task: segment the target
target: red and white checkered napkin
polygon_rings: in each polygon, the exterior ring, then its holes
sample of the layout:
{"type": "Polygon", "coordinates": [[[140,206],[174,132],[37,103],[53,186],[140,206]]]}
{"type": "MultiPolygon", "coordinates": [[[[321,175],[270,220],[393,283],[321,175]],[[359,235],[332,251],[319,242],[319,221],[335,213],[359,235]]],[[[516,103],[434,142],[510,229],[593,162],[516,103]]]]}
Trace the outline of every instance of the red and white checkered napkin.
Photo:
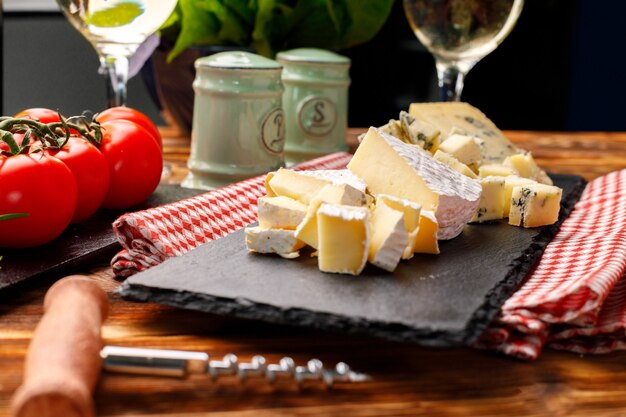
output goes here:
{"type": "MultiPolygon", "coordinates": [[[[112,259],[112,267],[116,275],[126,277],[156,265],[170,257],[179,256],[198,246],[236,231],[257,220],[256,206],[257,198],[266,194],[264,183],[265,174],[190,198],[163,206],[123,215],[113,223],[113,230],[123,249],[112,259]]],[[[299,170],[326,169],[336,169],[345,168],[352,156],[347,153],[336,153],[293,166],[299,170]]]]}
{"type": "Polygon", "coordinates": [[[501,313],[492,325],[477,342],[478,347],[497,349],[504,353],[525,359],[536,359],[544,346],[582,353],[603,353],[626,347],[626,169],[606,175],[589,183],[580,200],[553,240],[547,247],[538,264],[524,285],[503,305],[501,313]]]}

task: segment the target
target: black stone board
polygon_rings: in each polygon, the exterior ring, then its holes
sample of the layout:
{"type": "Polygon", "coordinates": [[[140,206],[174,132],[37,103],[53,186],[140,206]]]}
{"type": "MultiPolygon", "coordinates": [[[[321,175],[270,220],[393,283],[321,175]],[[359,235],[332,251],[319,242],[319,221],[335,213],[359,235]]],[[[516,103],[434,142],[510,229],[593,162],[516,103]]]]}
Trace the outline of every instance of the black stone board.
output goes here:
{"type": "Polygon", "coordinates": [[[429,346],[453,346],[469,343],[476,339],[494,317],[502,304],[518,287],[558,229],[558,225],[568,215],[584,189],[585,181],[577,176],[553,175],[554,182],[564,189],[560,220],[556,225],[530,229],[514,227],[502,222],[467,226],[463,233],[453,240],[441,242],[441,255],[416,255],[413,259],[401,263],[393,274],[369,265],[359,277],[321,273],[317,267],[317,260],[304,251],[298,259],[288,260],[276,256],[251,253],[246,250],[242,230],[197,248],[181,257],[169,259],[160,265],[128,278],[117,291],[125,298],[159,303],[218,314],[353,333],[362,333],[400,341],[409,341],[429,346]]]}
{"type": "Polygon", "coordinates": [[[114,254],[121,249],[113,233],[111,225],[117,218],[125,212],[130,212],[163,205],[206,192],[205,190],[186,189],[176,185],[161,184],[155,191],[144,203],[125,211],[101,210],[85,222],[77,225],[72,225],[58,238],[48,244],[35,248],[14,250],[0,249],[0,291],[21,282],[54,275],[60,277],[101,262],[108,263],[114,254]]]}

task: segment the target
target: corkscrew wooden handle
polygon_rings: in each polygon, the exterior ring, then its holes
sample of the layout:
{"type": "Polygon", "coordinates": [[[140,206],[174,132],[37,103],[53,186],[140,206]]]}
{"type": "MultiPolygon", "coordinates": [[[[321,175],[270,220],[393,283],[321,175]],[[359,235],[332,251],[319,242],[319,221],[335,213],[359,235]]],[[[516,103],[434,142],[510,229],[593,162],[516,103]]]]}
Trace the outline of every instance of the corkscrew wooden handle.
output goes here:
{"type": "Polygon", "coordinates": [[[83,276],[70,276],[59,281],[50,288],[44,299],[44,315],[36,329],[27,354],[23,384],[15,393],[11,406],[12,416],[19,417],[44,416],[94,416],[94,409],[92,396],[101,368],[100,351],[102,347],[101,326],[108,313],[108,302],[106,294],[96,283],[83,276]]]}

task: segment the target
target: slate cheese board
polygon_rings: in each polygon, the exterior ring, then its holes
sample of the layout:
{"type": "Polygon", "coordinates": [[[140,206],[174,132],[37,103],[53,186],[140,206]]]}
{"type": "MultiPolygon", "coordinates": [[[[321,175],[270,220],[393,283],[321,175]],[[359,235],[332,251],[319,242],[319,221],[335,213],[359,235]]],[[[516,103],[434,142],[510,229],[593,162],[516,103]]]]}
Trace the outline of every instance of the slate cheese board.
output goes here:
{"type": "MultiPolygon", "coordinates": [[[[19,283],[51,276],[56,276],[60,277],[80,270],[80,268],[92,266],[98,262],[109,263],[114,254],[121,249],[113,233],[111,225],[125,211],[115,210],[101,210],[82,224],[72,225],[58,238],[46,245],[30,249],[0,249],[0,291],[19,283]]],[[[145,202],[135,207],[125,210],[130,212],[158,206],[197,195],[206,191],[202,190],[181,188],[179,185],[161,184],[145,202]]]]}
{"type": "Polygon", "coordinates": [[[510,226],[503,221],[486,224],[468,225],[460,237],[440,243],[441,255],[416,255],[413,259],[401,263],[393,274],[369,265],[359,277],[323,273],[318,270],[316,259],[304,250],[299,258],[288,260],[276,256],[251,253],[246,250],[243,229],[199,247],[180,257],[172,258],[157,266],[128,278],[117,291],[127,299],[155,302],[188,309],[252,319],[352,333],[358,333],[438,347],[463,345],[475,340],[495,316],[502,304],[520,285],[579,198],[586,182],[578,176],[552,175],[555,184],[564,189],[559,223],[551,226],[529,229],[510,226]]]}

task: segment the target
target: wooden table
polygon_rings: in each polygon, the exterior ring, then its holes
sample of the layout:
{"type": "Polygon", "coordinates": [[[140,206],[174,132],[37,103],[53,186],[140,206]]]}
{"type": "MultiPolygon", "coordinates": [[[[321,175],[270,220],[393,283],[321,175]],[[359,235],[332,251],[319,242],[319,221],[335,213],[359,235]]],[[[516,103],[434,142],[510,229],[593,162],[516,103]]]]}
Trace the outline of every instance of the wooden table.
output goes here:
{"type": "MultiPolygon", "coordinates": [[[[228,378],[216,383],[201,375],[188,380],[107,374],[102,375],[94,397],[98,415],[198,416],[208,414],[215,416],[419,416],[626,416],[626,351],[595,357],[547,350],[533,363],[520,362],[491,352],[465,348],[438,350],[362,337],[342,335],[221,317],[152,304],[127,302],[111,292],[119,285],[107,265],[95,265],[87,273],[109,293],[110,316],[103,329],[105,344],[206,351],[219,357],[232,351],[244,360],[259,352],[273,361],[286,354],[301,363],[314,356],[329,364],[344,360],[356,369],[371,374],[375,380],[364,384],[340,385],[329,391],[314,383],[299,390],[294,384],[284,383],[272,386],[253,380],[244,385],[228,378]]],[[[552,172],[580,174],[588,179],[626,167],[626,133],[584,133],[506,132],[516,144],[532,151],[539,163],[552,172]]],[[[0,293],[0,415],[6,415],[10,397],[21,381],[23,362],[32,333],[41,316],[43,295],[53,281],[30,284],[0,293]]],[[[188,150],[188,139],[165,139],[165,155],[172,167],[172,174],[166,181],[175,182],[183,178],[188,150]]],[[[353,144],[357,131],[351,129],[350,137],[353,144]]]]}

